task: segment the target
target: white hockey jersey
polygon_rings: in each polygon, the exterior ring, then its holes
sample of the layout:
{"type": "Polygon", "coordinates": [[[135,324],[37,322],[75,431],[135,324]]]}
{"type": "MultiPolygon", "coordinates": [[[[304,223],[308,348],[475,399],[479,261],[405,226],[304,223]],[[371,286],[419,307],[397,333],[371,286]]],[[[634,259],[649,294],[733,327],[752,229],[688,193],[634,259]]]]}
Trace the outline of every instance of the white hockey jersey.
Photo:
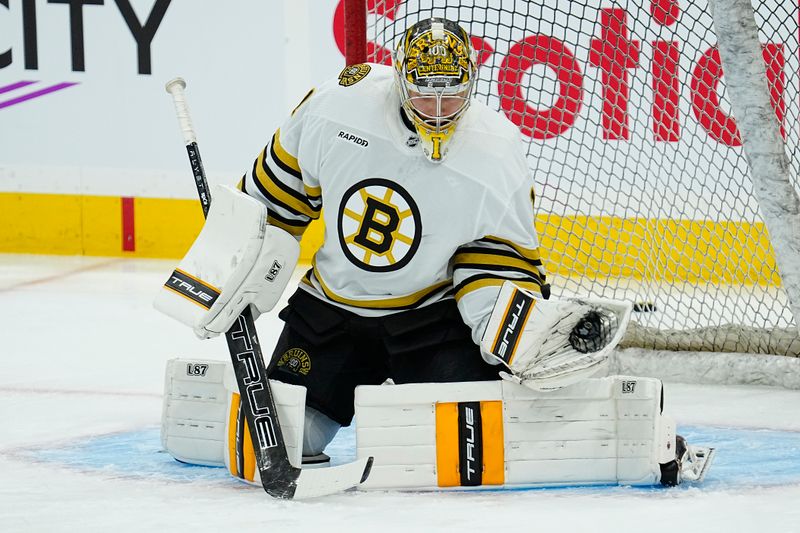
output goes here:
{"type": "Polygon", "coordinates": [[[346,68],[338,77],[311,91],[275,134],[242,181],[241,189],[268,205],[269,222],[299,237],[311,220],[324,216],[324,241],[300,286],[316,296],[362,316],[376,316],[420,307],[448,298],[455,298],[464,321],[473,329],[473,339],[478,343],[503,280],[512,279],[524,287],[541,292],[546,285],[534,227],[533,184],[517,128],[502,115],[475,101],[459,122],[443,163],[431,163],[420,150],[416,133],[405,122],[390,66],[363,64],[346,68]]]}

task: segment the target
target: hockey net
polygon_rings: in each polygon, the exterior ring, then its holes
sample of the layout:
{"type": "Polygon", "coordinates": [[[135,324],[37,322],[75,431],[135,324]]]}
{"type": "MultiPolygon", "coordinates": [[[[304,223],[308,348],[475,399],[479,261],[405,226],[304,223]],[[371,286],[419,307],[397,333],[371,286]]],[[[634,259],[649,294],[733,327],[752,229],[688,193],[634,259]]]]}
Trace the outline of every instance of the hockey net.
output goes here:
{"type": "MultiPolygon", "coordinates": [[[[761,212],[723,74],[710,7],[706,0],[656,0],[641,2],[614,0],[528,1],[518,0],[372,0],[367,2],[365,58],[369,61],[390,64],[390,52],[405,28],[422,18],[441,16],[456,20],[471,34],[480,65],[477,98],[506,114],[519,128],[527,143],[529,164],[536,182],[538,232],[554,295],[593,295],[634,301],[636,313],[623,345],[652,349],[800,355],[800,340],[761,212]]],[[[797,0],[754,0],[753,8],[766,68],[770,102],[780,124],[793,187],[797,192],[800,97],[797,0]]]]}

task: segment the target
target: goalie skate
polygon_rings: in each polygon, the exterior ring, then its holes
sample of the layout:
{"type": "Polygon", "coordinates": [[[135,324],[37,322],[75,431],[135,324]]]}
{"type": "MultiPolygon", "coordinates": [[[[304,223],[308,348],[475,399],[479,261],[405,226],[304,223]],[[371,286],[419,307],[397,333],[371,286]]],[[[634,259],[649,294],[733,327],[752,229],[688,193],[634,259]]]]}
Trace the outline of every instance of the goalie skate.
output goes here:
{"type": "Polygon", "coordinates": [[[715,453],[715,449],[711,447],[690,446],[682,436],[678,435],[676,439],[676,460],[661,465],[662,472],[661,483],[666,486],[676,486],[683,482],[695,484],[703,481],[712,463],[715,453]]]}
{"type": "MultiPolygon", "coordinates": [[[[716,452],[714,447],[706,447],[687,445],[683,442],[686,449],[681,460],[681,477],[684,482],[693,483],[699,483],[703,481],[713,461],[716,452]]],[[[680,436],[679,440],[683,440],[680,436]]]]}

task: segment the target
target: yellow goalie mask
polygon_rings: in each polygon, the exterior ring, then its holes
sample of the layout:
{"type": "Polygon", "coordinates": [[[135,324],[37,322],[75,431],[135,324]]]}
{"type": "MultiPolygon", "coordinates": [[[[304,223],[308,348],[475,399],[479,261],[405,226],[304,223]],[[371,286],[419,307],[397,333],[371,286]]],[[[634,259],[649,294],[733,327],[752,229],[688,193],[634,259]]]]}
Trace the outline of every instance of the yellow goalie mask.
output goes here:
{"type": "Polygon", "coordinates": [[[468,108],[477,70],[475,53],[471,46],[468,34],[457,23],[441,18],[431,18],[417,23],[407,29],[397,47],[394,58],[394,66],[403,109],[416,128],[423,151],[428,159],[439,163],[444,157],[458,121],[468,108]]]}

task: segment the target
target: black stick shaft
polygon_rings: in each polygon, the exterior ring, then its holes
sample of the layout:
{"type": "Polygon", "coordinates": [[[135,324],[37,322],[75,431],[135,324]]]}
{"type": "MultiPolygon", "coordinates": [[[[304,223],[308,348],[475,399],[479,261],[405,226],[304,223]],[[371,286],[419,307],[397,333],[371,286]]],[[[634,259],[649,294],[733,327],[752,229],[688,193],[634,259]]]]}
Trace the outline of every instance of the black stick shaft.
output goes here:
{"type": "Polygon", "coordinates": [[[200,158],[199,148],[196,141],[186,145],[187,153],[190,163],[196,187],[203,211],[204,217],[207,217],[211,200],[207,181],[201,157],[200,158]]]}
{"type": "MultiPolygon", "coordinates": [[[[257,466],[264,490],[274,497],[290,499],[294,496],[300,469],[293,467],[289,461],[282,432],[277,416],[277,412],[251,310],[248,306],[225,334],[240,394],[240,399],[253,443],[257,466]]],[[[204,215],[208,215],[211,199],[205,172],[183,92],[187,84],[179,78],[167,83],[167,91],[172,95],[183,134],[192,171],[204,215]]]]}

